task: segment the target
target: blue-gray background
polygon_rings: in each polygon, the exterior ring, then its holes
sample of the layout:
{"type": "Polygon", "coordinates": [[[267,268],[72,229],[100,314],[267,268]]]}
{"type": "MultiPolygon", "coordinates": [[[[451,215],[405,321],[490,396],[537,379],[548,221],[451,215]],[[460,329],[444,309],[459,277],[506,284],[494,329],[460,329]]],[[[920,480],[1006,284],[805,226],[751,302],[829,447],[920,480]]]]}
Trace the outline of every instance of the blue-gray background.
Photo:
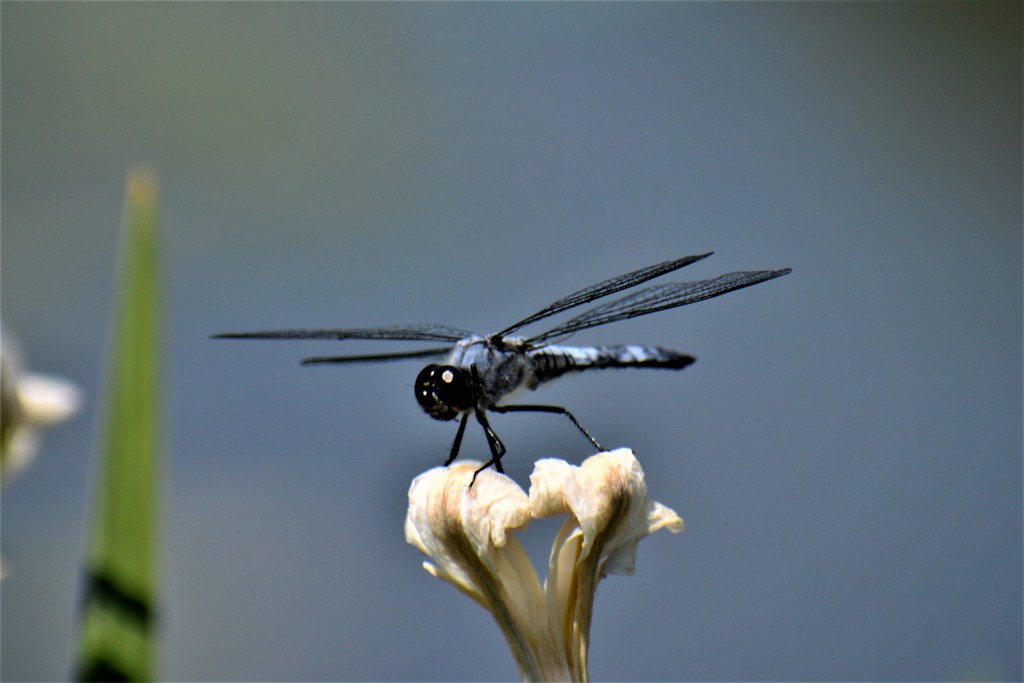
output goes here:
{"type": "MultiPolygon", "coordinates": [[[[172,680],[509,679],[516,673],[498,630],[480,608],[424,572],[402,533],[407,483],[446,455],[454,427],[422,416],[409,389],[418,365],[303,369],[303,355],[380,350],[378,345],[209,341],[209,333],[259,328],[437,322],[489,332],[591,282],[667,258],[715,249],[716,256],[678,275],[695,279],[733,270],[790,266],[793,275],[710,302],[577,335],[576,342],[653,342],[693,353],[700,361],[683,373],[611,372],[566,380],[529,398],[568,406],[604,443],[634,447],[645,466],[652,494],[687,519],[683,536],[661,533],[641,544],[637,575],[601,583],[593,628],[592,673],[596,679],[945,679],[966,675],[1021,679],[1021,4],[3,4],[2,29],[3,319],[21,339],[33,368],[79,382],[89,402],[77,419],[49,433],[37,465],[3,493],[3,549],[15,573],[2,587],[2,675],[7,680],[61,679],[70,669],[104,339],[126,168],[151,163],[161,175],[166,226],[168,443],[162,543],[162,676],[172,680]]],[[[569,425],[549,415],[496,416],[511,474],[523,483],[535,458],[587,456],[586,443],[569,425]]],[[[483,437],[471,430],[464,452],[483,455],[483,437]]]]}

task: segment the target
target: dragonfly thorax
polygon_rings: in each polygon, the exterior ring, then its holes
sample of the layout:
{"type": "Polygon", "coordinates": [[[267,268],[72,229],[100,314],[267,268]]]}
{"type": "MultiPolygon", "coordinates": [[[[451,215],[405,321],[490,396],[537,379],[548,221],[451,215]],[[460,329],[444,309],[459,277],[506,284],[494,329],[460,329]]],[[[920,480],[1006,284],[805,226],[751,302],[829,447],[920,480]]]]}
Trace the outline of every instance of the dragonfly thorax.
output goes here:
{"type": "Polygon", "coordinates": [[[514,337],[501,338],[490,336],[486,337],[472,337],[457,344],[449,360],[450,364],[460,368],[470,377],[476,400],[476,407],[486,410],[491,408],[510,394],[523,387],[534,388],[536,384],[532,379],[535,364],[528,352],[525,340],[514,337]]]}

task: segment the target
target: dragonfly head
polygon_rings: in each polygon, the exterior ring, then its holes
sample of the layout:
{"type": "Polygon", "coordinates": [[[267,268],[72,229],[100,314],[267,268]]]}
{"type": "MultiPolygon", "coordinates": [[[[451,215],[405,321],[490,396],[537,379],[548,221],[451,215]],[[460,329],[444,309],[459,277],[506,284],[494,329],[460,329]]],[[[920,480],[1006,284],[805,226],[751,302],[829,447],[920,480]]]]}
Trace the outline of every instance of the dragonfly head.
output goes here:
{"type": "Polygon", "coordinates": [[[464,371],[456,366],[431,364],[425,367],[419,374],[415,382],[415,391],[417,400],[424,411],[433,418],[440,420],[453,420],[460,414],[473,406],[473,393],[464,371]]]}

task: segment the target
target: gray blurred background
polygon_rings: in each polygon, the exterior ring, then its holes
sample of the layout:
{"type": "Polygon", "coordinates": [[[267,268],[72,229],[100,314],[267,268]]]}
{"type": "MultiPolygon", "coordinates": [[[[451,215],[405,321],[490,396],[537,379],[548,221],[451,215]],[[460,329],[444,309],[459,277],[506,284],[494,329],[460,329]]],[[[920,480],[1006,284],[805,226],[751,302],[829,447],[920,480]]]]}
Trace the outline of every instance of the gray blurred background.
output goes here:
{"type": "MultiPolygon", "coordinates": [[[[611,577],[599,587],[592,637],[592,676],[604,680],[935,680],[971,676],[1022,679],[1021,8],[1020,3],[548,4],[3,3],[2,13],[2,316],[35,370],[73,379],[88,397],[82,414],[47,434],[37,463],[2,494],[3,551],[14,572],[2,592],[2,675],[5,680],[62,680],[70,673],[104,346],[126,169],[151,163],[162,179],[167,287],[167,451],[162,545],[162,676],[169,680],[497,680],[517,677],[511,657],[488,614],[424,570],[402,532],[409,481],[446,457],[455,428],[423,416],[410,391],[419,364],[306,368],[297,364],[305,356],[411,348],[351,343],[210,341],[211,332],[432,321],[491,332],[582,286],[663,259],[712,250],[716,255],[673,276],[684,281],[742,269],[793,267],[792,275],[706,303],[578,334],[576,343],[658,343],[699,357],[685,372],[607,372],[564,380],[528,398],[567,406],[606,445],[633,447],[646,468],[651,494],[686,518],[684,535],[660,533],[641,544],[636,577],[611,577]]],[[[509,448],[508,472],[523,484],[539,457],[586,458],[587,442],[561,418],[544,415],[505,415],[491,421],[509,448]]],[[[525,542],[542,559],[554,528],[540,524],[525,542]]],[[[485,455],[483,435],[471,428],[463,454],[485,455]]]]}

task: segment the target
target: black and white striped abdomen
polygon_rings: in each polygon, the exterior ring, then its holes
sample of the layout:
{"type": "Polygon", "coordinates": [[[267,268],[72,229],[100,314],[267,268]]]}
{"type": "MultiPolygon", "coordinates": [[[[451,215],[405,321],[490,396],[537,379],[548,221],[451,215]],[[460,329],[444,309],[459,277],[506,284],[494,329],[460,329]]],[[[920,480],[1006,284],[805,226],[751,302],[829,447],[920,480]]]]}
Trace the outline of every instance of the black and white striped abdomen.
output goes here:
{"type": "Polygon", "coordinates": [[[593,347],[556,346],[552,345],[527,353],[535,365],[534,377],[536,381],[530,384],[529,388],[571,372],[597,368],[645,368],[682,369],[693,363],[696,359],[691,356],[660,347],[641,345],[621,345],[593,347]]]}

